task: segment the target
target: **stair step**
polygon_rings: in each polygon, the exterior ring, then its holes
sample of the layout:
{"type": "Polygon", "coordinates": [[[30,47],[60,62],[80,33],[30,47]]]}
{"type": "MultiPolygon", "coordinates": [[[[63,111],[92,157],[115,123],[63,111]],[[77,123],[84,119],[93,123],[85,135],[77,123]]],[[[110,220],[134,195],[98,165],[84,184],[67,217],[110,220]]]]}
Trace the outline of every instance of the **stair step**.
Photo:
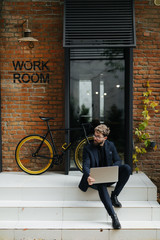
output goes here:
{"type": "Polygon", "coordinates": [[[12,240],[14,239],[19,240],[23,239],[28,240],[36,239],[55,240],[62,240],[60,239],[67,240],[105,240],[124,240],[122,239],[129,240],[160,240],[160,226],[159,222],[153,221],[151,222],[147,221],[133,222],[121,221],[122,228],[119,230],[113,230],[110,222],[104,222],[72,221],[44,221],[46,222],[40,221],[33,221],[11,222],[4,221],[0,223],[0,235],[2,240],[6,240],[7,239],[12,240]]]}
{"type": "MultiPolygon", "coordinates": [[[[57,220],[72,221],[72,220],[79,221],[83,221],[84,219],[90,221],[94,220],[95,221],[106,221],[110,218],[107,213],[103,205],[100,201],[38,201],[40,202],[32,201],[0,201],[0,220],[22,220],[20,221],[29,220],[39,220],[43,221],[43,220],[47,221],[48,220],[53,221],[57,220]]],[[[160,208],[159,204],[155,201],[122,201],[122,208],[115,208],[115,212],[116,211],[120,220],[133,221],[139,220],[140,221],[160,221],[160,208]]]]}
{"type": "MultiPolygon", "coordinates": [[[[59,172],[48,172],[41,175],[34,176],[30,175],[20,172],[17,173],[13,172],[7,173],[0,173],[0,200],[8,200],[18,201],[22,200],[27,201],[58,201],[64,200],[68,201],[85,200],[99,200],[98,192],[90,188],[89,188],[86,193],[82,192],[78,187],[82,174],[79,172],[71,172],[70,175],[65,175],[59,172]]],[[[157,189],[155,185],[147,178],[145,174],[141,173],[136,174],[134,173],[130,178],[122,192],[119,196],[119,200],[132,201],[157,201],[157,189]]],[[[110,194],[114,186],[108,188],[110,194]]]]}
{"type": "MultiPolygon", "coordinates": [[[[16,221],[0,221],[0,230],[5,229],[21,229],[25,230],[30,229],[55,229],[59,230],[66,229],[98,229],[102,230],[106,229],[113,229],[112,227],[111,220],[107,222],[103,221],[99,222],[100,221],[20,221],[22,222],[16,221]]],[[[128,221],[120,221],[122,229],[155,229],[160,230],[160,226],[159,221],[128,221]]]]}
{"type": "MultiPolygon", "coordinates": [[[[133,174],[130,178],[122,192],[118,197],[124,207],[115,209],[122,226],[122,230],[112,230],[111,219],[106,212],[103,205],[99,200],[98,192],[90,188],[86,193],[79,190],[78,185],[82,175],[80,172],[71,172],[70,175],[65,175],[59,172],[48,172],[42,175],[36,176],[31,176],[21,172],[17,173],[13,173],[9,172],[0,174],[0,227],[0,240],[51,240],[123,240],[160,240],[160,206],[157,202],[157,188],[144,173],[133,174]]],[[[108,188],[110,194],[114,186],[108,188]]]]}

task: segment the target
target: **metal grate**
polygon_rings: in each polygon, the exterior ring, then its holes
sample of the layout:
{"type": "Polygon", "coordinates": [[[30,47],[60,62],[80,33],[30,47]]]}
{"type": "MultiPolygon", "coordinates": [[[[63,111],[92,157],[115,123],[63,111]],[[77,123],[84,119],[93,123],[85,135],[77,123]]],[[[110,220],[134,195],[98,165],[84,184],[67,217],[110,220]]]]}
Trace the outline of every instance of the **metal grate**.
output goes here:
{"type": "Polygon", "coordinates": [[[76,0],[65,0],[64,25],[64,47],[127,47],[135,47],[135,36],[134,13],[134,7],[133,0],[76,0]]]}

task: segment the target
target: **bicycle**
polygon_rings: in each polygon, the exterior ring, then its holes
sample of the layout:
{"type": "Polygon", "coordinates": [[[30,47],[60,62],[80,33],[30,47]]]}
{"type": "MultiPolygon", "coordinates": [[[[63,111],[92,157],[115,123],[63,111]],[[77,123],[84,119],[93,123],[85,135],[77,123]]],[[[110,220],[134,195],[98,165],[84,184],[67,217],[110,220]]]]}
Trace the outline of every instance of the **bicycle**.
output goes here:
{"type": "Polygon", "coordinates": [[[81,124],[81,128],[55,129],[51,129],[49,122],[50,121],[55,119],[52,117],[38,117],[42,120],[47,123],[47,128],[48,128],[47,132],[44,136],[38,135],[29,135],[20,140],[20,141],[17,145],[15,152],[15,157],[17,164],[21,170],[25,172],[26,173],[33,175],[37,175],[41,174],[45,172],[51,167],[55,165],[60,165],[63,161],[63,156],[67,150],[69,150],[75,141],[73,141],[69,143],[65,143],[60,147],[62,148],[60,152],[58,154],[58,150],[53,137],[53,131],[69,131],[81,129],[83,132],[84,137],[81,140],[77,145],[75,151],[75,155],[74,160],[76,165],[78,169],[82,172],[82,161],[83,149],[86,144],[90,144],[90,142],[94,140],[92,136],[87,136],[86,126],[88,125],[92,126],[89,123],[81,124]],[[50,136],[51,141],[46,137],[50,136]]]}

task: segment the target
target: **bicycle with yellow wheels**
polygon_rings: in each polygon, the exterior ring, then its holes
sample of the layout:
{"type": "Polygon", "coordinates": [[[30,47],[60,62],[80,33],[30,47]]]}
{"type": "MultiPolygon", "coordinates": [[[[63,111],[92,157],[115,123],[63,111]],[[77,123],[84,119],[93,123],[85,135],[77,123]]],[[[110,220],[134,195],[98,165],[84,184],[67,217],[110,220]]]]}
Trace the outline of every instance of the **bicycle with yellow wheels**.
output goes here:
{"type": "Polygon", "coordinates": [[[83,124],[82,123],[80,128],[57,129],[51,129],[49,122],[55,119],[52,117],[40,117],[40,119],[46,122],[48,130],[44,136],[36,135],[29,135],[23,138],[18,144],[15,151],[15,157],[17,164],[21,170],[29,174],[34,175],[38,175],[43,173],[47,171],[47,170],[55,165],[60,165],[63,161],[63,157],[66,151],[67,151],[75,144],[75,140],[69,143],[64,143],[59,151],[56,145],[53,135],[53,131],[64,131],[81,130],[83,133],[83,138],[77,143],[74,154],[74,160],[77,167],[82,172],[83,150],[84,146],[88,144],[93,140],[93,136],[87,136],[86,127],[91,124],[87,123],[83,124]],[[48,136],[51,136],[49,141],[48,136]]]}

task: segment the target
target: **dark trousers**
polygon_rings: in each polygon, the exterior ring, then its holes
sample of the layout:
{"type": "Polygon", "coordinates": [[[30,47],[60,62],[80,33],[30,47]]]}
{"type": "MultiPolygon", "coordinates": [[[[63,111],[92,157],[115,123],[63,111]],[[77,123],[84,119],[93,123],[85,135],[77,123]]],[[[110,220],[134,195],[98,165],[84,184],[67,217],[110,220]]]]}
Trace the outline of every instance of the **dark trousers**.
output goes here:
{"type": "MultiPolygon", "coordinates": [[[[105,183],[101,184],[94,184],[92,188],[98,190],[99,196],[107,211],[110,216],[114,215],[115,213],[115,212],[112,205],[111,199],[108,192],[107,187],[111,186],[114,183],[105,183]]],[[[128,180],[131,173],[131,169],[129,165],[126,164],[124,165],[119,166],[119,178],[117,183],[113,192],[114,195],[118,196],[121,191],[125,185],[128,180]]]]}

